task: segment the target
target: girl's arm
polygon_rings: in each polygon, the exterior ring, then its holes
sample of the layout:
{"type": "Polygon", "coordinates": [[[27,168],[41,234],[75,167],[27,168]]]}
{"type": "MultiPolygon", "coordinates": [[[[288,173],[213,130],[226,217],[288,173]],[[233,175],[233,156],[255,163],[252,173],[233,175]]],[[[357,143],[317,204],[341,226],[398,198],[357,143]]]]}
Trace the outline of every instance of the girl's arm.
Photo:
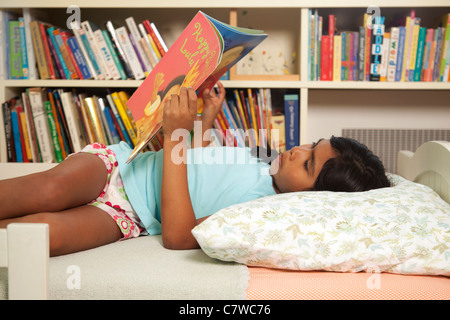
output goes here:
{"type": "Polygon", "coordinates": [[[164,138],[163,161],[163,171],[161,197],[161,216],[162,238],[164,247],[170,249],[191,249],[200,247],[190,231],[199,223],[205,219],[197,222],[190,198],[187,177],[186,153],[187,149],[187,140],[189,137],[189,133],[193,126],[197,111],[197,98],[195,92],[192,88],[182,88],[180,92],[180,96],[174,95],[168,100],[164,107],[163,126],[164,138]],[[173,140],[181,131],[185,136],[180,140],[173,140]],[[172,134],[179,129],[174,136],[172,134]]]}
{"type": "Polygon", "coordinates": [[[192,148],[201,147],[207,147],[211,142],[211,133],[210,129],[212,129],[215,120],[222,107],[223,102],[225,98],[225,90],[223,85],[220,81],[217,83],[218,89],[218,93],[216,93],[214,89],[211,90],[205,89],[203,93],[203,99],[204,103],[203,110],[201,116],[197,117],[196,121],[201,121],[201,130],[197,130],[197,125],[194,129],[194,138],[192,141],[192,148]],[[201,134],[200,137],[195,136],[201,134]]]}

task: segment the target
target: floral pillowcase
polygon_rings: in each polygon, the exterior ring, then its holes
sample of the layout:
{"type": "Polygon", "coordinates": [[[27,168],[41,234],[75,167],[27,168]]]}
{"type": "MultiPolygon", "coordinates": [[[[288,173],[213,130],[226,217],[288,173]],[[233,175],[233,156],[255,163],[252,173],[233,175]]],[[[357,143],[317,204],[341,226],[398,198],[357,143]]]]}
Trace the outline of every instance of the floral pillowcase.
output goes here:
{"type": "Polygon", "coordinates": [[[450,206],[428,187],[408,181],[396,175],[392,175],[393,187],[355,193],[333,192],[304,192],[275,195],[226,208],[218,212],[193,229],[193,234],[205,253],[211,257],[226,261],[232,261],[248,265],[295,270],[320,270],[342,272],[386,272],[404,274],[450,275],[450,206]]]}

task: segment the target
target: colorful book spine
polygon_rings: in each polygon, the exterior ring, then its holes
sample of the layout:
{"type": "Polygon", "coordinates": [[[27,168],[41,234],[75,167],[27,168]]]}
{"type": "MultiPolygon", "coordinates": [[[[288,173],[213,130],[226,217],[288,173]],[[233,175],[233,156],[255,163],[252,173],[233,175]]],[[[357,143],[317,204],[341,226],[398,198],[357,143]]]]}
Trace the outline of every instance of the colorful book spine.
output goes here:
{"type": "MultiPolygon", "coordinates": [[[[61,49],[62,45],[62,41],[59,37],[58,39],[59,41],[56,40],[56,38],[55,33],[56,29],[55,27],[51,27],[47,29],[48,34],[53,44],[53,46],[57,55],[58,56],[54,58],[58,60],[60,65],[61,65],[65,79],[71,79],[71,73],[68,68],[66,62],[64,58],[61,49]]],[[[59,31],[57,34],[59,35],[59,31]]]]}
{"type": "Polygon", "coordinates": [[[142,37],[141,40],[141,44],[144,40],[146,47],[144,46],[143,46],[151,63],[153,68],[154,68],[161,58],[159,54],[155,50],[156,46],[152,43],[151,38],[147,33],[142,23],[141,22],[138,26],[139,31],[142,37]]]}
{"type": "Polygon", "coordinates": [[[365,44],[366,40],[365,35],[365,29],[364,25],[359,27],[358,38],[359,39],[358,46],[358,80],[360,81],[364,81],[365,79],[365,44]]]}
{"type": "Polygon", "coordinates": [[[75,37],[70,37],[67,41],[67,43],[71,51],[80,70],[83,79],[88,79],[92,78],[92,76],[85,58],[81,51],[77,41],[75,37]]]}
{"type": "Polygon", "coordinates": [[[247,96],[248,106],[250,111],[249,114],[251,118],[252,126],[254,130],[254,137],[256,145],[259,146],[259,139],[258,128],[259,130],[258,121],[258,116],[257,107],[254,101],[252,91],[250,88],[247,91],[247,96]]]}
{"type": "Polygon", "coordinates": [[[33,161],[32,156],[29,133],[28,128],[26,116],[25,112],[23,110],[22,106],[18,106],[17,109],[19,116],[19,120],[21,132],[21,143],[24,162],[29,162],[33,161]]]}
{"type": "Polygon", "coordinates": [[[12,110],[11,111],[11,118],[12,132],[14,144],[14,148],[16,156],[16,162],[24,162],[21,141],[21,134],[20,130],[19,117],[16,110],[14,109],[12,110]]]}
{"type": "Polygon", "coordinates": [[[127,76],[121,62],[119,57],[111,40],[109,32],[106,30],[102,31],[104,39],[108,47],[119,73],[120,77],[122,80],[126,80],[127,76]]]}
{"type": "Polygon", "coordinates": [[[430,47],[428,56],[426,64],[424,67],[423,81],[429,82],[433,81],[434,64],[435,56],[436,58],[437,41],[438,33],[438,29],[433,29],[429,29],[431,35],[430,36],[431,45],[430,47]]]}
{"type": "Polygon", "coordinates": [[[429,62],[431,53],[431,49],[434,36],[434,29],[430,28],[428,28],[427,30],[426,28],[426,33],[424,46],[423,59],[420,81],[425,81],[426,74],[428,73],[429,67],[429,62]]]}
{"type": "Polygon", "coordinates": [[[107,104],[108,103],[104,100],[106,99],[100,97],[97,101],[100,109],[100,113],[104,119],[105,123],[105,130],[107,134],[108,138],[109,144],[116,144],[120,142],[120,137],[116,127],[113,119],[113,115],[111,109],[107,104]]]}
{"type": "Polygon", "coordinates": [[[51,63],[53,63],[54,67],[55,77],[58,79],[66,79],[60,60],[58,57],[56,50],[51,38],[47,36],[48,44],[53,61],[48,62],[51,63]]]}
{"type": "Polygon", "coordinates": [[[315,62],[315,15],[312,9],[309,9],[308,22],[309,27],[308,48],[309,49],[308,56],[308,80],[313,81],[315,80],[314,74],[315,62]]]}
{"type": "Polygon", "coordinates": [[[446,14],[443,18],[442,25],[444,32],[442,48],[443,48],[442,53],[440,59],[440,65],[439,81],[443,82],[447,82],[448,80],[449,69],[450,63],[450,14],[446,14]]]}
{"type": "Polygon", "coordinates": [[[422,71],[423,62],[424,58],[425,43],[427,30],[425,27],[421,27],[419,31],[419,35],[418,39],[417,50],[415,65],[413,81],[421,81],[422,71]]]}
{"type": "Polygon", "coordinates": [[[341,35],[335,35],[334,38],[334,45],[333,52],[334,50],[333,57],[333,81],[341,81],[341,50],[342,52],[341,43],[341,35]]]}
{"type": "MultiPolygon", "coordinates": [[[[142,37],[139,41],[140,44],[147,58],[150,62],[152,70],[156,65],[156,56],[155,54],[146,40],[147,40],[146,38],[142,37]]],[[[222,79],[220,80],[226,80],[224,79],[220,78],[222,79]]],[[[225,79],[228,80],[230,79],[225,79]]]]}
{"type": "Polygon", "coordinates": [[[72,144],[74,152],[79,152],[83,148],[85,144],[81,128],[81,120],[78,113],[76,109],[75,103],[72,97],[72,93],[68,92],[64,92],[60,94],[60,96],[62,105],[67,123],[68,130],[70,133],[70,137],[72,144]]]}
{"type": "Polygon", "coordinates": [[[149,72],[153,69],[152,65],[145,52],[144,53],[144,49],[140,43],[140,39],[142,38],[140,34],[136,23],[133,17],[128,17],[125,21],[130,32],[130,40],[135,43],[136,50],[138,55],[141,57],[142,61],[142,65],[143,69],[149,72]]]}
{"type": "Polygon", "coordinates": [[[354,45],[354,34],[353,32],[349,32],[347,42],[348,40],[348,80],[350,81],[357,80],[357,78],[354,78],[354,71],[355,65],[354,54],[355,50],[354,45]]]}
{"type": "Polygon", "coordinates": [[[88,117],[90,122],[94,138],[93,140],[103,144],[105,145],[109,143],[107,143],[103,128],[101,121],[101,119],[95,100],[93,97],[85,97],[84,100],[88,117]]]}
{"type": "Polygon", "coordinates": [[[284,96],[285,126],[286,150],[290,150],[291,148],[299,145],[299,96],[296,94],[286,94],[284,96]]]}
{"type": "Polygon", "coordinates": [[[404,82],[404,81],[408,81],[409,77],[409,65],[410,61],[413,31],[413,28],[415,20],[415,12],[416,11],[412,10],[411,15],[406,18],[405,29],[406,27],[406,32],[405,45],[403,61],[402,73],[402,77],[401,81],[404,82]]]}
{"type": "Polygon", "coordinates": [[[118,41],[123,50],[132,71],[134,78],[137,80],[145,78],[145,74],[142,68],[132,45],[129,38],[126,28],[123,26],[115,30],[116,32],[118,41]]]}
{"type": "Polygon", "coordinates": [[[15,159],[14,145],[11,121],[11,111],[9,105],[9,101],[5,101],[2,105],[3,122],[5,135],[6,150],[7,160],[9,162],[13,162],[17,159],[15,159]]]}
{"type": "Polygon", "coordinates": [[[392,27],[390,33],[390,40],[388,50],[388,55],[387,76],[387,81],[392,82],[396,81],[395,80],[396,73],[397,59],[398,54],[399,36],[400,31],[399,27],[392,27]]]}
{"type": "Polygon", "coordinates": [[[332,69],[330,63],[329,57],[331,48],[330,47],[330,36],[328,35],[324,35],[322,36],[321,47],[321,53],[322,51],[321,60],[322,58],[321,65],[322,65],[320,81],[331,81],[333,77],[330,77],[332,73],[332,69]]]}
{"type": "Polygon", "coordinates": [[[273,135],[271,138],[272,144],[272,148],[278,151],[278,152],[282,152],[286,151],[286,132],[285,115],[281,114],[274,114],[272,117],[271,126],[273,135]]]}
{"type": "Polygon", "coordinates": [[[134,145],[128,133],[127,134],[127,129],[124,124],[114,101],[112,94],[108,94],[106,97],[109,105],[111,108],[115,121],[118,127],[118,131],[121,138],[124,141],[131,147],[135,146],[134,145]]]}
{"type": "Polygon", "coordinates": [[[134,39],[134,38],[130,32],[128,35],[128,37],[130,42],[133,48],[139,62],[141,67],[145,74],[146,75],[148,75],[148,71],[147,73],[146,68],[143,58],[144,60],[144,56],[141,56],[141,54],[139,50],[138,49],[140,45],[138,41],[137,43],[134,39]]]}
{"type": "Polygon", "coordinates": [[[58,136],[55,119],[50,102],[48,101],[44,101],[44,108],[47,118],[49,126],[51,138],[52,145],[55,151],[56,161],[58,162],[62,162],[63,158],[61,148],[59,141],[58,136]]]}
{"type": "Polygon", "coordinates": [[[135,144],[136,144],[137,139],[133,126],[129,117],[126,111],[126,106],[124,106],[117,92],[113,92],[111,95],[116,106],[119,114],[123,122],[126,129],[127,134],[130,136],[131,141],[135,144]]]}
{"type": "Polygon", "coordinates": [[[40,29],[40,32],[42,39],[44,50],[45,58],[46,60],[47,58],[50,77],[52,79],[57,79],[55,67],[52,57],[49,45],[50,39],[47,35],[47,31],[46,30],[50,27],[48,24],[44,23],[40,23],[39,25],[40,29]]]}
{"type": "Polygon", "coordinates": [[[111,41],[123,68],[126,74],[127,78],[132,78],[133,74],[131,68],[123,50],[119,42],[119,40],[116,31],[116,27],[113,23],[112,21],[107,21],[105,24],[106,29],[108,32],[111,41]]]}
{"type": "Polygon", "coordinates": [[[29,79],[29,71],[27,42],[26,37],[25,25],[24,18],[20,17],[19,18],[18,22],[19,20],[20,37],[21,49],[22,75],[22,79],[29,79]]]}
{"type": "Polygon", "coordinates": [[[439,81],[440,71],[441,64],[440,63],[442,58],[441,54],[442,54],[444,40],[445,30],[443,27],[441,27],[437,29],[438,35],[436,51],[436,58],[434,64],[433,81],[439,81]]]}
{"type": "Polygon", "coordinates": [[[317,39],[316,40],[317,47],[316,66],[315,70],[316,76],[316,80],[320,80],[321,68],[321,43],[322,39],[323,21],[323,17],[318,15],[317,39]]]}
{"type": "Polygon", "coordinates": [[[23,8],[23,14],[24,24],[26,43],[27,52],[28,68],[28,79],[33,80],[38,79],[38,72],[36,66],[36,59],[33,46],[31,33],[31,29],[30,24],[33,19],[31,11],[33,9],[27,8],[23,8]]]}
{"type": "Polygon", "coordinates": [[[388,59],[388,55],[390,40],[390,34],[389,32],[385,32],[384,37],[382,48],[381,58],[380,75],[380,81],[384,82],[387,81],[387,75],[388,59]]]}
{"type": "Polygon", "coordinates": [[[31,152],[31,157],[33,162],[39,162],[41,161],[37,139],[36,134],[35,126],[32,113],[28,95],[27,92],[23,92],[22,95],[22,100],[24,111],[26,118],[26,122],[28,130],[30,143],[29,141],[31,152]]]}
{"type": "Polygon", "coordinates": [[[103,61],[108,71],[109,77],[114,80],[122,79],[121,78],[121,76],[115,62],[109,47],[106,42],[101,29],[98,29],[93,32],[96,41],[103,61]]]}
{"type": "Polygon", "coordinates": [[[420,25],[421,19],[419,18],[415,18],[412,30],[412,31],[411,54],[409,59],[408,75],[408,79],[405,78],[406,81],[414,81],[414,77],[416,69],[416,60],[417,56],[419,39],[420,29],[420,25]]]}
{"type": "Polygon", "coordinates": [[[101,73],[106,80],[110,79],[110,76],[107,68],[103,60],[95,38],[93,32],[91,25],[89,21],[83,21],[81,24],[81,28],[82,28],[87,39],[87,42],[92,53],[93,57],[95,60],[101,73]]]}
{"type": "Polygon", "coordinates": [[[55,156],[50,134],[49,125],[46,113],[44,109],[44,105],[43,96],[40,88],[32,88],[28,90],[29,94],[29,98],[36,130],[37,138],[39,146],[40,153],[42,158],[42,162],[50,163],[55,161],[55,156]]]}
{"type": "Polygon", "coordinates": [[[91,74],[95,79],[104,79],[104,76],[103,76],[95,58],[95,55],[90,47],[89,42],[85,34],[84,29],[80,28],[73,22],[71,26],[79,47],[84,57],[91,74]]]}
{"type": "Polygon", "coordinates": [[[155,23],[150,23],[149,20],[145,20],[144,19],[143,24],[147,32],[150,36],[155,44],[158,51],[162,58],[167,51],[167,48],[162,40],[162,39],[154,24],[155,23]]]}
{"type": "Polygon", "coordinates": [[[370,66],[371,60],[370,62],[371,52],[371,48],[372,26],[372,19],[366,14],[364,14],[364,18],[365,38],[365,43],[364,64],[364,81],[369,81],[370,79],[370,66]]]}
{"type": "Polygon", "coordinates": [[[384,31],[384,23],[385,17],[381,16],[375,16],[375,22],[372,26],[371,48],[370,67],[370,81],[380,81],[380,73],[382,54],[383,45],[385,29],[384,31]]]}
{"type": "Polygon", "coordinates": [[[399,27],[399,32],[398,49],[396,66],[395,81],[398,82],[402,81],[403,75],[403,63],[405,55],[404,53],[405,51],[407,28],[402,26],[403,27],[399,27]]]}
{"type": "Polygon", "coordinates": [[[75,79],[84,79],[84,77],[79,66],[77,61],[70,47],[67,43],[68,39],[72,37],[72,34],[65,31],[60,33],[64,48],[64,52],[66,52],[68,63],[69,70],[73,73],[73,77],[75,77],[75,79]]]}
{"type": "Polygon", "coordinates": [[[22,44],[21,43],[20,28],[19,21],[9,21],[9,70],[9,79],[23,79],[22,61],[21,48],[22,44]]]}
{"type": "Polygon", "coordinates": [[[341,80],[344,81],[348,80],[348,45],[347,47],[348,41],[348,35],[346,32],[342,32],[341,35],[341,80]]]}
{"type": "Polygon", "coordinates": [[[358,52],[359,36],[358,32],[352,32],[352,70],[353,80],[358,80],[358,52]]]}
{"type": "Polygon", "coordinates": [[[312,60],[313,54],[313,36],[312,38],[313,32],[313,19],[312,10],[308,8],[308,52],[307,57],[308,61],[307,66],[307,77],[308,81],[312,81],[312,74],[313,58],[312,60]]]}
{"type": "Polygon", "coordinates": [[[59,144],[61,148],[61,152],[63,160],[69,154],[73,152],[72,146],[69,143],[66,128],[65,118],[62,112],[62,108],[60,109],[59,97],[57,93],[56,95],[57,90],[51,91],[53,90],[47,90],[47,96],[51,106],[51,110],[54,117],[59,144]]]}
{"type": "Polygon", "coordinates": [[[328,28],[329,44],[329,48],[327,56],[328,56],[328,65],[329,69],[328,73],[328,77],[331,81],[333,78],[333,71],[334,71],[332,67],[333,65],[333,58],[334,42],[334,38],[336,26],[336,22],[335,17],[332,13],[328,18],[328,28]]]}

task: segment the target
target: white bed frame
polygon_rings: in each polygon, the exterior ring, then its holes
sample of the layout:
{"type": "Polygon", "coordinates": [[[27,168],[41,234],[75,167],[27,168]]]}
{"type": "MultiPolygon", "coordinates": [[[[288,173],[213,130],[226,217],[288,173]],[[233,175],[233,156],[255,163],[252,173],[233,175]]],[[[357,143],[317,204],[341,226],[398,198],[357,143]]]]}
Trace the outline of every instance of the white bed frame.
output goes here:
{"type": "MultiPolygon", "coordinates": [[[[8,299],[49,299],[49,235],[48,224],[11,224],[5,229],[0,229],[0,267],[8,267],[8,299]]],[[[429,186],[434,190],[446,201],[450,204],[450,142],[433,141],[423,144],[415,153],[408,151],[400,151],[398,155],[398,174],[409,180],[429,186]]],[[[9,178],[50,168],[54,164],[47,164],[27,166],[26,164],[5,163],[0,165],[0,179],[9,178]]]]}

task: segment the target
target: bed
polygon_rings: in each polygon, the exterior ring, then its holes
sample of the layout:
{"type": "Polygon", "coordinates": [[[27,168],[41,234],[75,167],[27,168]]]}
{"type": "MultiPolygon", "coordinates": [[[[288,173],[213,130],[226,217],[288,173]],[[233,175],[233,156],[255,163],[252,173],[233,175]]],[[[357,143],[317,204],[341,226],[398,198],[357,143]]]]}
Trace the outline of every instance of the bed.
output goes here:
{"type": "MultiPolygon", "coordinates": [[[[434,141],[423,144],[416,152],[401,151],[398,156],[398,179],[415,181],[434,190],[439,196],[431,196],[439,206],[439,220],[431,229],[432,235],[445,234],[436,248],[437,255],[424,266],[419,266],[417,260],[409,260],[409,264],[393,263],[394,253],[390,253],[388,265],[382,263],[379,245],[372,242],[377,240],[364,238],[365,251],[378,253],[365,260],[375,259],[377,263],[365,265],[352,258],[329,267],[322,261],[300,266],[297,257],[293,257],[288,248],[276,253],[282,257],[274,259],[272,250],[269,254],[258,249],[258,258],[249,254],[248,235],[249,226],[245,227],[245,245],[230,236],[238,233],[241,226],[231,225],[227,218],[247,208],[218,213],[216,220],[207,219],[195,233],[203,250],[172,251],[163,249],[160,236],[144,237],[115,243],[103,247],[58,257],[48,258],[48,226],[39,224],[12,224],[0,231],[0,299],[183,299],[247,300],[296,299],[433,299],[450,300],[450,251],[449,247],[450,159],[450,142],[434,141]],[[221,226],[220,232],[231,237],[217,237],[217,229],[212,236],[211,231],[217,224],[221,226]]],[[[52,165],[34,166],[0,163],[0,179],[45,169],[52,165]]],[[[411,219],[422,220],[435,214],[425,207],[418,209],[417,217],[411,212],[411,219]]],[[[415,238],[411,234],[404,234],[410,241],[406,243],[400,241],[394,247],[402,246],[404,255],[413,245],[415,238]]],[[[289,234],[306,235],[304,227],[314,225],[306,222],[298,228],[289,229],[289,234]]],[[[381,206],[384,199],[369,199],[366,205],[381,206]]],[[[389,233],[402,235],[397,225],[389,233]]],[[[413,207],[401,204],[402,210],[411,211],[413,207]]],[[[422,232],[420,240],[425,238],[423,231],[415,227],[414,232],[422,232]]],[[[322,256],[332,255],[322,247],[322,256]]],[[[301,261],[317,258],[301,256],[301,261]]],[[[322,219],[318,225],[327,225],[322,219]]],[[[349,227],[339,223],[339,228],[349,227]]],[[[310,236],[319,234],[309,231],[310,236]]],[[[409,192],[400,191],[406,196],[409,192]]],[[[348,216],[348,210],[343,213],[348,216]]]]}

